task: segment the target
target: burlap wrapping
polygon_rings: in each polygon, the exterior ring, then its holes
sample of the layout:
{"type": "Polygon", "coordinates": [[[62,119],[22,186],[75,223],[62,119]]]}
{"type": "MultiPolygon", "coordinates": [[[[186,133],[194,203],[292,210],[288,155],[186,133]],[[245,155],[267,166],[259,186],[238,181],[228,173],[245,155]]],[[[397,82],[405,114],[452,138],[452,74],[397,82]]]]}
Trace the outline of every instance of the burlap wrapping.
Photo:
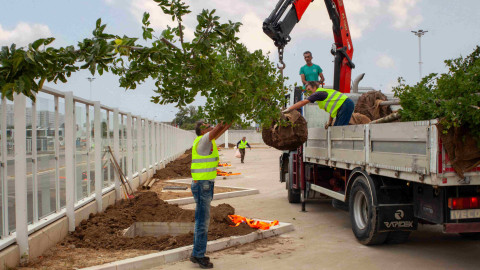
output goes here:
{"type": "Polygon", "coordinates": [[[277,122],[273,122],[270,127],[263,128],[262,133],[262,137],[265,144],[280,150],[294,150],[303,144],[307,140],[308,136],[308,130],[306,121],[303,117],[297,110],[291,112],[283,115],[288,121],[288,126],[280,126],[277,122]]]}
{"type": "Polygon", "coordinates": [[[380,91],[369,91],[369,92],[362,94],[359,98],[355,106],[354,113],[359,113],[367,117],[372,121],[386,116],[392,113],[390,106],[379,106],[380,102],[387,101],[387,97],[380,91]]]}
{"type": "Polygon", "coordinates": [[[367,124],[371,122],[371,120],[366,116],[362,114],[358,113],[353,113],[349,123],[349,125],[367,124]]]}
{"type": "Polygon", "coordinates": [[[448,155],[451,164],[460,178],[465,178],[464,173],[474,168],[480,164],[480,150],[477,139],[471,136],[467,128],[464,127],[450,128],[446,134],[444,134],[444,128],[441,124],[437,124],[438,131],[444,147],[448,155]]]}

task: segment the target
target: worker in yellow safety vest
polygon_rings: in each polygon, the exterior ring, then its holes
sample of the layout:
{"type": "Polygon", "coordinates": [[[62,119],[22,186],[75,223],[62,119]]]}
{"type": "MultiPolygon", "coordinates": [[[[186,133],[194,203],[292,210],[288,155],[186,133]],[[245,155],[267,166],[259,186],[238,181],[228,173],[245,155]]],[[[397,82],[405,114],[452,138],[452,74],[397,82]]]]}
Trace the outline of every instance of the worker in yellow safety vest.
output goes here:
{"type": "Polygon", "coordinates": [[[241,156],[241,163],[244,163],[245,151],[246,147],[248,147],[251,151],[251,148],[246,139],[246,137],[244,137],[238,142],[237,143],[237,148],[239,149],[241,156]]]}
{"type": "Polygon", "coordinates": [[[330,114],[329,122],[325,124],[325,129],[332,125],[334,117],[336,119],[334,126],[341,126],[348,125],[355,107],[354,102],[346,95],[338,91],[331,89],[319,88],[319,82],[311,81],[306,83],[306,94],[309,95],[307,99],[298,102],[294,104],[287,109],[282,112],[287,113],[294,110],[302,107],[309,103],[317,102],[320,109],[324,110],[330,114]]]}
{"type": "Polygon", "coordinates": [[[210,261],[209,257],[205,257],[207,242],[207,238],[210,216],[210,204],[213,197],[214,185],[214,181],[217,175],[217,168],[219,160],[219,154],[215,140],[223,134],[231,125],[221,123],[213,128],[202,121],[196,122],[195,131],[198,137],[193,141],[192,153],[191,174],[193,180],[191,186],[191,190],[196,204],[195,213],[195,221],[193,245],[193,250],[190,259],[193,263],[198,263],[201,268],[213,268],[213,264],[210,261]]]}

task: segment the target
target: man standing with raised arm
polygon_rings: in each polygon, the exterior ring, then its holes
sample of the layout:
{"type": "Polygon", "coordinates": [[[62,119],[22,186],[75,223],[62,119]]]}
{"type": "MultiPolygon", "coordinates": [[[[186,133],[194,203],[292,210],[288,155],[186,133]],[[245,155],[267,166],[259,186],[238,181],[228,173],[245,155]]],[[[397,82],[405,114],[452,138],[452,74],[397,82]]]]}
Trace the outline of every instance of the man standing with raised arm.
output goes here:
{"type": "Polygon", "coordinates": [[[201,120],[196,123],[195,131],[198,137],[194,140],[192,150],[192,156],[191,173],[193,180],[191,186],[191,190],[196,204],[195,213],[195,222],[193,246],[193,250],[190,259],[193,263],[198,263],[201,268],[213,268],[213,263],[211,263],[209,257],[205,256],[209,223],[210,219],[210,206],[214,191],[214,181],[217,175],[217,168],[219,161],[219,154],[215,140],[223,134],[231,125],[221,123],[213,128],[201,120]]]}

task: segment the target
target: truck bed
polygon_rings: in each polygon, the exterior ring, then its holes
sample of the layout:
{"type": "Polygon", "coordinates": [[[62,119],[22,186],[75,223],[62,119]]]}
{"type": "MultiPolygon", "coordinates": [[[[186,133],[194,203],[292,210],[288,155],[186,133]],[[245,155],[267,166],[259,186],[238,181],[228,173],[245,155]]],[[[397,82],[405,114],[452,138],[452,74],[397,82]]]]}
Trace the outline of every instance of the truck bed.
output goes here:
{"type": "Polygon", "coordinates": [[[336,127],[331,127],[326,131],[323,126],[328,116],[315,106],[309,105],[304,110],[309,127],[308,132],[308,140],[304,146],[304,162],[312,163],[351,170],[359,166],[370,174],[385,176],[437,186],[480,185],[480,166],[469,172],[465,173],[466,178],[462,179],[456,174],[448,163],[448,158],[441,144],[436,126],[437,120],[409,122],[400,122],[380,124],[355,125],[336,127]]]}

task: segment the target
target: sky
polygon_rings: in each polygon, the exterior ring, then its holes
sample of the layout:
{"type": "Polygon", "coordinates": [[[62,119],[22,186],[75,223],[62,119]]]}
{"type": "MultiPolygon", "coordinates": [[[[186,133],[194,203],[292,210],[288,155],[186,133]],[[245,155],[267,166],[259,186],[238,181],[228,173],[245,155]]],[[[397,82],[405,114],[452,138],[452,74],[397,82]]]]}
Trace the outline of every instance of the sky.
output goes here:
{"type": "MultiPolygon", "coordinates": [[[[399,77],[403,77],[409,85],[419,81],[419,49],[418,38],[410,31],[422,29],[429,31],[422,38],[422,75],[447,72],[443,60],[468,55],[480,42],[479,0],[344,0],[354,50],[353,61],[357,67],[352,70],[352,80],[361,73],[367,74],[359,86],[371,87],[389,93],[399,77]]],[[[158,35],[169,25],[175,25],[152,0],[0,0],[2,9],[0,20],[0,47],[14,43],[22,47],[39,38],[55,37],[54,47],[72,45],[91,35],[96,19],[101,18],[107,25],[106,32],[134,37],[141,37],[141,18],[145,11],[150,12],[152,25],[158,35]]],[[[292,40],[285,48],[284,60],[286,64],[285,75],[289,77],[288,85],[300,84],[299,68],[305,64],[302,53],[308,50],[313,53],[313,62],[322,67],[327,85],[333,83],[333,57],[330,53],[333,37],[330,20],[323,0],[314,0],[291,33],[292,40]]],[[[216,13],[224,22],[230,20],[244,23],[238,37],[252,51],[259,49],[269,54],[272,61],[278,61],[277,50],[270,39],[262,32],[262,23],[275,7],[277,0],[186,0],[192,11],[185,19],[186,39],[191,39],[196,23],[196,15],[203,9],[216,9],[216,13]]],[[[138,86],[136,90],[125,90],[119,87],[118,78],[110,74],[99,76],[91,83],[92,99],[120,110],[162,121],[171,121],[178,110],[174,105],[158,105],[150,102],[155,82],[150,81],[138,86]]],[[[86,71],[80,71],[69,78],[67,83],[47,84],[48,86],[61,91],[72,91],[75,96],[90,99],[90,82],[86,79],[92,75],[86,71]]],[[[205,105],[200,97],[192,105],[205,105]]]]}

